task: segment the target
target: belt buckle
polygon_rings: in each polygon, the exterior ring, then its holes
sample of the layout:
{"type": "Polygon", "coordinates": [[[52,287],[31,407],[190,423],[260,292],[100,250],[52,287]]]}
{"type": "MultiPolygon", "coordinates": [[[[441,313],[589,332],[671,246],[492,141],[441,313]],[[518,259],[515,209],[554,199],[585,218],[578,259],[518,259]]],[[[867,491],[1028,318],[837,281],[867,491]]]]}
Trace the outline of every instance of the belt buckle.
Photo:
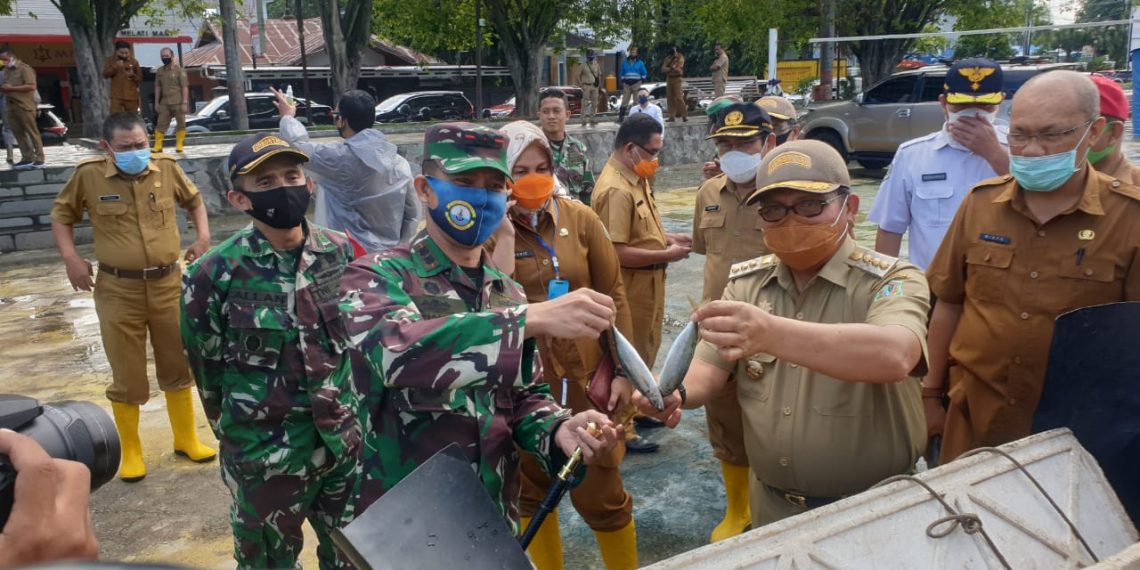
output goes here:
{"type": "Polygon", "coordinates": [[[153,272],[159,275],[152,277],[155,279],[159,278],[163,276],[163,272],[168,268],[165,267],[154,267],[150,268],[144,268],[142,271],[143,280],[148,280],[153,278],[149,275],[153,272]]]}
{"type": "Polygon", "coordinates": [[[784,497],[787,502],[795,506],[806,509],[807,508],[806,498],[801,495],[797,495],[785,492],[784,497]]]}

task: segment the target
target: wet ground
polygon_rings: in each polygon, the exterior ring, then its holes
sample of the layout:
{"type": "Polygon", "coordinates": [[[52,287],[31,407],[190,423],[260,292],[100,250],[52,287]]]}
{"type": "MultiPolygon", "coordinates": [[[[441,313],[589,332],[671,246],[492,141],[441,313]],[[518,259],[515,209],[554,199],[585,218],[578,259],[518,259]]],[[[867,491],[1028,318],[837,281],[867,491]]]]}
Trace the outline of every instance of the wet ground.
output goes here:
{"type": "MultiPolygon", "coordinates": [[[[173,457],[163,398],[154,386],[151,400],[142,410],[142,437],[149,474],[144,481],[130,485],[115,479],[93,494],[91,501],[95,528],[104,560],[157,561],[203,568],[232,568],[231,544],[228,516],[230,498],[219,477],[216,464],[198,465],[173,457]]],[[[63,266],[54,250],[0,255],[0,392],[31,396],[47,402],[69,399],[92,401],[110,411],[102,392],[112,377],[99,338],[99,330],[91,294],[71,291],[63,266]]],[[[655,430],[642,433],[663,446],[659,454],[628,456],[622,470],[633,498],[641,564],[647,564],[703,545],[722,514],[724,497],[719,468],[706,441],[703,411],[689,412],[677,431],[655,430]]],[[[699,165],[663,168],[659,175],[657,199],[667,231],[690,232],[695,187],[701,182],[699,165]]],[[[700,298],[703,258],[695,255],[668,269],[666,323],[660,360],[689,312],[687,297],[700,298]]],[[[568,504],[560,513],[568,569],[603,568],[592,534],[568,504]]],[[[856,193],[863,197],[862,211],[868,210],[882,173],[864,173],[855,167],[856,193]]],[[[241,217],[211,220],[214,240],[221,240],[246,222],[241,217]]],[[[862,244],[873,244],[874,228],[861,222],[856,232],[862,244]]],[[[313,536],[308,532],[303,563],[315,569],[313,536]]],[[[199,432],[205,441],[214,441],[199,411],[199,432]]],[[[90,246],[80,248],[90,258],[90,246]]]]}

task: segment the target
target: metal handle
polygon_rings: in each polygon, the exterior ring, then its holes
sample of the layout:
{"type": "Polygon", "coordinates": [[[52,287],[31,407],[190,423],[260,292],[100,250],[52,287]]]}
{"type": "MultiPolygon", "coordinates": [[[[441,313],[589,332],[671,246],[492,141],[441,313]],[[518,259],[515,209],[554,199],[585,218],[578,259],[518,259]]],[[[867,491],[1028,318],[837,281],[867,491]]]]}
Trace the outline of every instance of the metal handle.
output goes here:
{"type": "Polygon", "coordinates": [[[902,109],[896,112],[896,116],[905,118],[911,116],[911,109],[909,108],[905,108],[907,109],[902,109]]]}

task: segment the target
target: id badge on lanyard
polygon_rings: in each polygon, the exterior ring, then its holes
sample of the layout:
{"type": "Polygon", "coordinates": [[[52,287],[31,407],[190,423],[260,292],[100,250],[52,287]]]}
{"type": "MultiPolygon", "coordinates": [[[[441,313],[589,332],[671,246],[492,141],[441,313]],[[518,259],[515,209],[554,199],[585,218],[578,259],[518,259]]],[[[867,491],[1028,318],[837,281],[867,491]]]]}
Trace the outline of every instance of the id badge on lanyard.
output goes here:
{"type": "MultiPolygon", "coordinates": [[[[554,278],[549,281],[547,286],[548,296],[548,300],[553,300],[568,293],[570,285],[568,280],[562,279],[560,275],[560,269],[557,256],[554,247],[547,244],[540,234],[536,230],[536,237],[539,243],[543,248],[551,257],[551,261],[554,273],[554,278]]],[[[555,204],[555,227],[557,227],[557,202],[555,204]]]]}

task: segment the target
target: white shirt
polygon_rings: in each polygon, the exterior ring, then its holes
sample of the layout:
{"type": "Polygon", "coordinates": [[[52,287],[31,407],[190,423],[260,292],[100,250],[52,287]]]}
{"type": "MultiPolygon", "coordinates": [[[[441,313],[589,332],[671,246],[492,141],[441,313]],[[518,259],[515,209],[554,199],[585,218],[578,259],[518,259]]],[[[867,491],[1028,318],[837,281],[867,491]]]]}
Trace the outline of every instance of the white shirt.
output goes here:
{"type": "Polygon", "coordinates": [[[657,120],[661,124],[663,128],[665,124],[662,109],[657,104],[649,102],[643,109],[640,105],[634,105],[629,112],[630,117],[634,114],[641,113],[646,114],[657,120]]]}
{"type": "MultiPolygon", "coordinates": [[[[951,139],[944,126],[942,130],[906,142],[899,146],[889,170],[880,187],[868,216],[880,229],[897,234],[909,233],[908,257],[910,262],[925,270],[933,259],[960,204],[973,186],[986,179],[995,177],[996,173],[984,158],[973,153],[951,139]]],[[[1007,124],[1000,122],[994,125],[999,142],[1006,147],[1007,124]]]]}

